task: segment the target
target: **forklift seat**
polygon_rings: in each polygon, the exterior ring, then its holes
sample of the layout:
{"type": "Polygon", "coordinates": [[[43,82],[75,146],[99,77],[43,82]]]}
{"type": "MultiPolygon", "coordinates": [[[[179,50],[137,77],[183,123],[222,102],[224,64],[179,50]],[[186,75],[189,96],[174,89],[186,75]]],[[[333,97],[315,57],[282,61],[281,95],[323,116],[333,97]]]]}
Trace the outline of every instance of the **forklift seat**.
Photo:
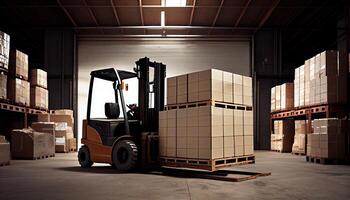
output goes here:
{"type": "Polygon", "coordinates": [[[119,104],[117,103],[105,103],[105,114],[108,120],[109,119],[118,119],[120,114],[119,104]]]}

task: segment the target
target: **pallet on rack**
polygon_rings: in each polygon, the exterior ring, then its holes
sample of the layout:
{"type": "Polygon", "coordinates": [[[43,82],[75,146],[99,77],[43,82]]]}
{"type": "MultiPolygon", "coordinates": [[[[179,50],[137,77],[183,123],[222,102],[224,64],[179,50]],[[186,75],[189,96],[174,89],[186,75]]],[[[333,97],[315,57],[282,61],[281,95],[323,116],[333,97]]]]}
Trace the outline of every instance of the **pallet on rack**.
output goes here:
{"type": "Polygon", "coordinates": [[[337,165],[342,164],[350,164],[350,160],[335,159],[325,158],[318,157],[306,156],[306,161],[308,162],[320,164],[333,164],[337,165]]]}
{"type": "Polygon", "coordinates": [[[229,109],[246,110],[250,111],[252,110],[252,106],[249,106],[238,104],[224,102],[212,100],[208,100],[204,101],[192,102],[185,103],[173,104],[169,105],[165,105],[165,110],[182,109],[194,107],[208,106],[212,106],[229,109]]]}
{"type": "Polygon", "coordinates": [[[236,165],[249,164],[255,163],[255,156],[253,155],[248,155],[246,156],[242,156],[225,158],[215,159],[188,159],[184,158],[166,157],[162,157],[160,158],[160,162],[162,166],[174,167],[189,168],[206,170],[211,171],[216,171],[221,168],[228,167],[236,165]]]}

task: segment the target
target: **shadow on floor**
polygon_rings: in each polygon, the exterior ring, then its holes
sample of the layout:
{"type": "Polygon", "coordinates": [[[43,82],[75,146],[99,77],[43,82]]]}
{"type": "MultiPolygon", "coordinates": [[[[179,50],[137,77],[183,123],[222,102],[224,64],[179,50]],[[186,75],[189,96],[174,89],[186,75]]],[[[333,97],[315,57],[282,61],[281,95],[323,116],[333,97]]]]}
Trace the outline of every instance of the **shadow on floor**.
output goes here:
{"type": "Polygon", "coordinates": [[[79,166],[74,166],[70,167],[64,167],[58,168],[59,170],[73,172],[84,173],[88,173],[105,174],[117,174],[126,173],[118,170],[117,170],[111,166],[94,166],[90,168],[83,168],[79,166]]]}

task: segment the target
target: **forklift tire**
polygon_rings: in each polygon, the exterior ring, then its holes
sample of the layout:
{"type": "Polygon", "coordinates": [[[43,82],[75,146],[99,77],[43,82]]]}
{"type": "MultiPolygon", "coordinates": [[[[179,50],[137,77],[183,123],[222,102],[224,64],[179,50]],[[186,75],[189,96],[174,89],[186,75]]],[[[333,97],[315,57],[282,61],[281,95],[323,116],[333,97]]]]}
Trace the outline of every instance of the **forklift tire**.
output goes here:
{"type": "Polygon", "coordinates": [[[79,164],[80,164],[82,168],[88,168],[92,166],[93,164],[93,162],[91,160],[89,150],[87,146],[86,145],[82,146],[79,150],[78,154],[78,158],[79,164]]]}
{"type": "Polygon", "coordinates": [[[112,158],[113,163],[116,168],[117,169],[123,171],[130,171],[134,169],[136,167],[138,159],[138,150],[136,145],[133,141],[129,140],[122,140],[117,142],[113,149],[113,153],[112,158]]]}

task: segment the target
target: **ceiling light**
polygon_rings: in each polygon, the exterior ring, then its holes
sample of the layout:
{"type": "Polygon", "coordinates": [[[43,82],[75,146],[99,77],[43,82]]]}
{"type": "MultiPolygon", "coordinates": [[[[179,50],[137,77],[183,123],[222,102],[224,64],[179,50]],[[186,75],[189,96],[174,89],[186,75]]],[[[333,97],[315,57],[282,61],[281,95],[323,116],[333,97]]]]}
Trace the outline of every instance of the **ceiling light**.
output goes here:
{"type": "Polygon", "coordinates": [[[165,0],[165,6],[168,7],[185,7],[186,5],[186,0],[165,0]]]}
{"type": "Polygon", "coordinates": [[[164,27],[165,25],[165,11],[161,11],[161,26],[164,27]]]}

